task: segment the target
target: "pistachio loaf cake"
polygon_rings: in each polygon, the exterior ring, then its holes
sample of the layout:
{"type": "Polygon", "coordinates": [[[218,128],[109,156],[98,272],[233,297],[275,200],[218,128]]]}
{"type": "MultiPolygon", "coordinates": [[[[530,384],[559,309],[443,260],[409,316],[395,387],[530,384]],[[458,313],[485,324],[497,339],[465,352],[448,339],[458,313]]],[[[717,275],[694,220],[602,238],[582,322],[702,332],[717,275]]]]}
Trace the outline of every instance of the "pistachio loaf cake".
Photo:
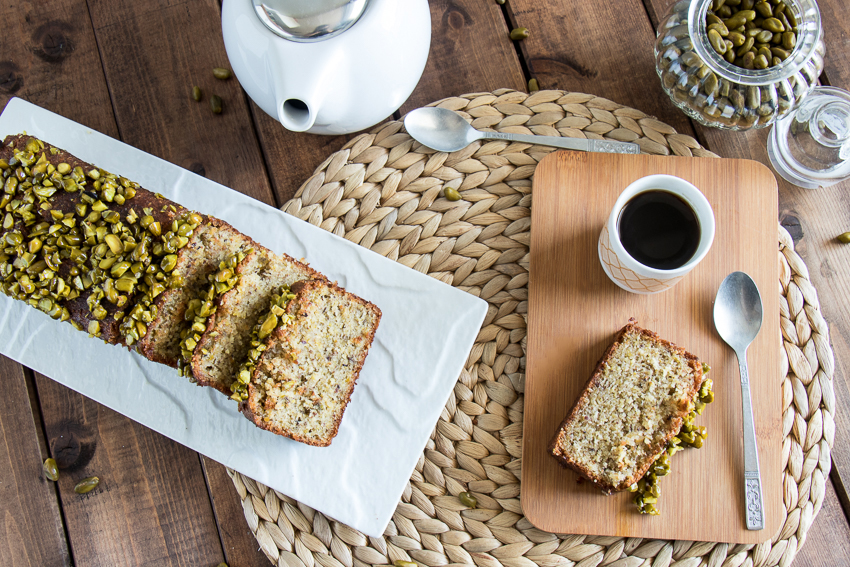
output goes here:
{"type": "MultiPolygon", "coordinates": [[[[0,148],[0,219],[0,291],[108,343],[128,347],[155,362],[177,367],[200,385],[211,386],[245,405],[252,403],[249,368],[263,369],[263,388],[255,395],[262,408],[245,413],[263,428],[310,444],[327,445],[335,434],[380,319],[379,309],[327,281],[324,275],[284,254],[275,254],[221,220],[189,210],[125,178],[100,169],[30,135],[7,136],[0,148]],[[294,397],[268,390],[281,359],[260,357],[267,347],[286,359],[286,372],[303,380],[294,397]],[[271,334],[280,322],[292,322],[292,332],[310,345],[293,347],[291,360],[280,350],[290,334],[271,334]],[[286,398],[296,402],[302,417],[288,415],[286,398]],[[331,392],[322,389],[333,383],[331,392]]],[[[288,393],[288,380],[279,384],[288,393]]]]}
{"type": "Polygon", "coordinates": [[[640,492],[638,506],[641,512],[657,514],[654,504],[658,495],[655,479],[669,471],[669,458],[682,444],[701,447],[706,431],[693,426],[693,418],[713,397],[710,380],[704,381],[704,367],[696,356],[661,338],[651,331],[638,327],[634,318],[630,320],[606,351],[578,399],[551,441],[549,451],[560,464],[573,469],[607,493],[629,489],[640,492]]]}
{"type": "Polygon", "coordinates": [[[269,310],[260,318],[252,336],[252,351],[240,370],[239,383],[248,380],[246,399],[239,405],[242,412],[259,427],[310,445],[327,446],[335,436],[382,316],[379,308],[327,281],[313,280],[297,282],[288,289],[284,286],[272,299],[269,310]]]}

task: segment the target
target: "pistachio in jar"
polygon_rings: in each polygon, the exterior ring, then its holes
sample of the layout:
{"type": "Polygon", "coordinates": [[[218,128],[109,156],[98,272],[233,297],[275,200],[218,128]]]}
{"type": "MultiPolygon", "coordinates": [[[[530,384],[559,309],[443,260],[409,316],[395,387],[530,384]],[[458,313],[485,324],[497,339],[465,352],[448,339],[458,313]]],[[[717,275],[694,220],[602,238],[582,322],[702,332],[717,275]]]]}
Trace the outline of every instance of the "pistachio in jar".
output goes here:
{"type": "Polygon", "coordinates": [[[655,48],[656,68],[664,90],[678,107],[702,124],[720,128],[742,130],[767,126],[789,111],[814,88],[823,65],[823,44],[821,37],[819,14],[814,0],[740,0],[733,5],[723,1],[701,0],[685,0],[675,4],[665,20],[660,24],[655,48]],[[784,45],[794,45],[789,51],[784,45]]]}

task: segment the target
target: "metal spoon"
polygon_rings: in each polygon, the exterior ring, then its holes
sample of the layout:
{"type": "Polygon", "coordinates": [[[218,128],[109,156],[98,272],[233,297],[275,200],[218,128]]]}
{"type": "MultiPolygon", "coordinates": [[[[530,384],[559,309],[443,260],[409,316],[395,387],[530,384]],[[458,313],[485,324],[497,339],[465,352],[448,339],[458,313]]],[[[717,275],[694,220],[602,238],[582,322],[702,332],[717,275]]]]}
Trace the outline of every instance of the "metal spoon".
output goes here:
{"type": "Polygon", "coordinates": [[[758,334],[762,324],[763,316],[762,302],[757,286],[750,276],[742,272],[732,272],[721,284],[714,304],[714,322],[719,335],[735,352],[738,359],[741,378],[743,409],[743,424],[746,522],[748,530],[760,530],[764,528],[763,498],[756,438],[746,355],[747,349],[758,334]]]}
{"type": "Polygon", "coordinates": [[[448,152],[457,151],[478,140],[504,140],[515,142],[542,145],[567,149],[596,152],[640,154],[640,145],[631,143],[603,140],[598,140],[489,132],[482,132],[472,127],[458,114],[450,110],[436,107],[422,107],[409,112],[404,119],[404,124],[407,131],[415,140],[437,151],[448,152]]]}

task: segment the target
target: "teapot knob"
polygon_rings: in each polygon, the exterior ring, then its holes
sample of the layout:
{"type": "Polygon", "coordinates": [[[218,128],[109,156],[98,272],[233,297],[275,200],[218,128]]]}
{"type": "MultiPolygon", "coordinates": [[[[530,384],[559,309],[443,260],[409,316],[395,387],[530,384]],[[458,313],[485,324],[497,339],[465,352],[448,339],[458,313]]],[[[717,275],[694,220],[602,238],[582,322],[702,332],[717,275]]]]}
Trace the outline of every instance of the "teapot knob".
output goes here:
{"type": "Polygon", "coordinates": [[[350,28],[363,14],[370,0],[253,0],[255,12],[264,25],[275,34],[285,39],[298,42],[312,42],[326,40],[350,28]]]}

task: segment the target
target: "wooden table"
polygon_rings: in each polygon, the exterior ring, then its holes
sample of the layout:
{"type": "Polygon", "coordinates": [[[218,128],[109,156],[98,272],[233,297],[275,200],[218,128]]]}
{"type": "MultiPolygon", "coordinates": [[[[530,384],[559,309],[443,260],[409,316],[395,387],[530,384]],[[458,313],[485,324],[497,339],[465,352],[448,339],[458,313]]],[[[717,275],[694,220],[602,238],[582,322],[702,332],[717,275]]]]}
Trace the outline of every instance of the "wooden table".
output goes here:
{"type": "MultiPolygon", "coordinates": [[[[248,99],[235,80],[216,82],[209,70],[228,64],[220,30],[220,4],[214,0],[166,1],[67,0],[33,3],[14,0],[0,5],[0,108],[16,95],[272,205],[282,205],[325,157],[351,138],[288,133],[248,99]],[[226,100],[223,115],[212,115],[207,105],[189,102],[189,91],[194,83],[226,100]]],[[[0,358],[3,394],[0,399],[0,562],[4,565],[172,565],[213,566],[224,560],[233,567],[269,566],[244,521],[240,502],[224,467],[6,358],[0,358]],[[104,491],[84,498],[73,493],[74,472],[98,471],[104,491]],[[64,473],[58,484],[42,480],[41,461],[50,454],[58,460],[64,473]]],[[[593,93],[652,114],[724,157],[745,157],[768,163],[765,147],[767,132],[732,133],[698,127],[668,102],[654,71],[652,49],[657,25],[671,0],[548,1],[510,0],[502,7],[493,0],[431,0],[432,46],[424,76],[400,113],[443,97],[504,87],[526,90],[528,78],[536,77],[541,87],[593,93]],[[507,38],[511,27],[529,27],[531,37],[516,45],[507,38]]],[[[850,248],[836,243],[835,236],[850,229],[850,182],[810,192],[780,181],[779,221],[790,231],[809,268],[830,328],[837,364],[835,391],[838,403],[832,473],[825,501],[794,566],[834,566],[850,564],[850,412],[850,343],[850,296],[850,248]]],[[[828,54],[822,83],[850,89],[850,20],[843,0],[820,0],[828,54]]]]}

